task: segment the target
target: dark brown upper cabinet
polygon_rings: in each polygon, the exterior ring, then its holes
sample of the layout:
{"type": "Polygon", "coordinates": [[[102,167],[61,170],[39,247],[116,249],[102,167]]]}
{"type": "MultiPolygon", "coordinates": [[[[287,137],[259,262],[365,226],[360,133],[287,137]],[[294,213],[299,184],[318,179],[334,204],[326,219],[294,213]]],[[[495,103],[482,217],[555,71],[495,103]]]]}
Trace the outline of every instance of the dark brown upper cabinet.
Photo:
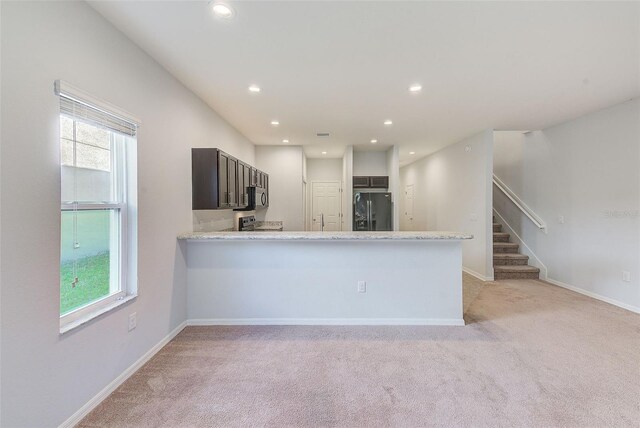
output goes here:
{"type": "Polygon", "coordinates": [[[389,176],[353,176],[353,188],[383,188],[387,189],[389,186],[389,176]]]}
{"type": "Polygon", "coordinates": [[[250,167],[250,186],[257,186],[257,169],[253,167],[250,167]]]}
{"type": "Polygon", "coordinates": [[[241,209],[247,207],[249,200],[248,187],[256,185],[256,178],[259,172],[260,181],[264,184],[264,173],[220,150],[215,148],[192,148],[192,210],[230,209],[241,209]]]}
{"type": "Polygon", "coordinates": [[[226,161],[223,161],[222,171],[219,166],[219,151],[216,149],[204,148],[192,148],[192,209],[197,210],[216,209],[220,208],[220,199],[224,200],[224,195],[220,195],[220,187],[224,188],[226,193],[227,181],[227,176],[226,161]]]}
{"type": "Polygon", "coordinates": [[[383,188],[387,189],[389,186],[389,177],[387,176],[372,176],[370,177],[369,178],[370,184],[370,188],[383,188]]]}
{"type": "Polygon", "coordinates": [[[238,161],[238,169],[237,173],[238,187],[238,208],[243,208],[247,207],[249,200],[248,187],[249,189],[249,180],[250,166],[244,163],[245,162],[238,161]]]}
{"type": "Polygon", "coordinates": [[[368,176],[354,176],[353,179],[353,188],[369,188],[370,186],[370,181],[368,176]]]}

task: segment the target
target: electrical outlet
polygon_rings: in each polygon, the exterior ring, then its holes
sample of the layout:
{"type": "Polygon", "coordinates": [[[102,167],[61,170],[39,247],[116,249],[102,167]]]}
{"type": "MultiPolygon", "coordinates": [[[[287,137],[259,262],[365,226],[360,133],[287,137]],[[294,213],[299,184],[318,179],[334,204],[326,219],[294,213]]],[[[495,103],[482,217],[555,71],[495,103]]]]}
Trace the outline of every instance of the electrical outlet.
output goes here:
{"type": "Polygon", "coordinates": [[[622,281],[627,282],[631,282],[631,273],[628,271],[622,271],[622,281]]]}
{"type": "Polygon", "coordinates": [[[358,281],[357,285],[359,294],[360,293],[366,293],[366,281],[358,281]]]}
{"type": "Polygon", "coordinates": [[[131,331],[136,328],[137,324],[137,313],[135,312],[129,315],[128,324],[128,330],[131,331]]]}

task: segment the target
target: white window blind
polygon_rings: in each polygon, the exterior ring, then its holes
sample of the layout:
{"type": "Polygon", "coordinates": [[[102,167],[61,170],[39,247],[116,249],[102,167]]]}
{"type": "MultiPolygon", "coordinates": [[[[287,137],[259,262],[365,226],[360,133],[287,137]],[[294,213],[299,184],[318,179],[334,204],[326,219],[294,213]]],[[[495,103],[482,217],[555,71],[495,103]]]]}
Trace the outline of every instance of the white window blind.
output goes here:
{"type": "Polygon", "coordinates": [[[133,137],[136,136],[137,131],[140,121],[129,114],[107,103],[94,98],[66,83],[61,81],[55,81],[55,91],[60,97],[60,109],[61,113],[105,129],[109,131],[133,137]]]}

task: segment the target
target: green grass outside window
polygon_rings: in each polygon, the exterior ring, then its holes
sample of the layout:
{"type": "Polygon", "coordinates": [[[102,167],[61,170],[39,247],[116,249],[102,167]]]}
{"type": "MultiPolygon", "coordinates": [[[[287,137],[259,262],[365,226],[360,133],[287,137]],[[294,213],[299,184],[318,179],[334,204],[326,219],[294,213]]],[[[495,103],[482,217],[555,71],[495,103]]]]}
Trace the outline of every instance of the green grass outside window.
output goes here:
{"type": "Polygon", "coordinates": [[[77,275],[80,281],[73,287],[74,276],[73,271],[73,262],[69,261],[61,264],[60,274],[61,288],[60,313],[63,314],[108,295],[110,288],[109,282],[110,268],[110,263],[109,252],[104,252],[99,254],[78,259],[77,264],[77,275]]]}

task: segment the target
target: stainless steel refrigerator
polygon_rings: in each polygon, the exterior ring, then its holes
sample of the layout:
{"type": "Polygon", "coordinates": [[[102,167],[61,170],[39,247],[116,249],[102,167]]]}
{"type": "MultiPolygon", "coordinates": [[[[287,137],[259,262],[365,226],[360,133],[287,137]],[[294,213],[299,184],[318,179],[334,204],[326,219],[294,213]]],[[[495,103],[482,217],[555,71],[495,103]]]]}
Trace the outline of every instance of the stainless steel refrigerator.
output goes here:
{"type": "Polygon", "coordinates": [[[354,197],[353,226],[353,231],[389,231],[393,230],[392,213],[392,200],[391,193],[373,192],[355,192],[354,197]]]}

